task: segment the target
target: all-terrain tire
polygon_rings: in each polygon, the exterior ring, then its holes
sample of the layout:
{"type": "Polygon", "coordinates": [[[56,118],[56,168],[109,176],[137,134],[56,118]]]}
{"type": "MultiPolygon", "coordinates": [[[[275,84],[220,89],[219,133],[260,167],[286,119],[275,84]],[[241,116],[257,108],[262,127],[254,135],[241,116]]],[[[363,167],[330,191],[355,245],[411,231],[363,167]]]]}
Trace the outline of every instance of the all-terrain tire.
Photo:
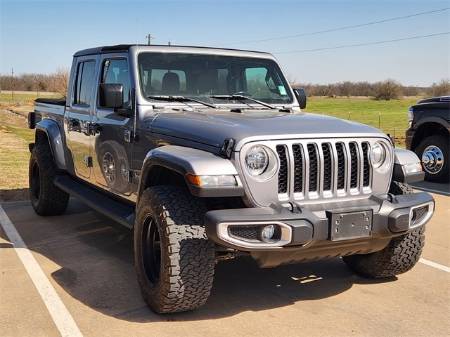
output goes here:
{"type": "MultiPolygon", "coordinates": [[[[419,261],[425,241],[424,231],[426,227],[422,226],[404,235],[393,238],[383,250],[369,254],[354,255],[343,257],[344,262],[348,265],[351,270],[360,275],[369,278],[388,278],[409,271],[419,261]]],[[[406,184],[392,181],[389,192],[396,195],[403,194],[409,194],[413,192],[412,188],[406,184]]]]}
{"type": "Polygon", "coordinates": [[[208,240],[203,223],[206,209],[202,202],[182,189],[172,186],[155,186],[145,190],[141,196],[138,206],[134,231],[134,245],[135,267],[139,284],[144,299],[151,309],[158,313],[170,313],[192,310],[204,305],[210,294],[214,278],[215,256],[214,244],[208,240]],[[159,239],[160,254],[158,266],[158,249],[154,250],[159,239]]]}
{"type": "Polygon", "coordinates": [[[53,181],[57,174],[57,168],[54,162],[49,144],[44,141],[39,141],[34,147],[31,154],[29,165],[29,174],[30,200],[33,208],[37,214],[42,216],[59,215],[65,212],[69,201],[69,195],[54,185],[53,181]]]}
{"type": "Polygon", "coordinates": [[[422,156],[426,148],[430,146],[435,146],[440,149],[442,154],[442,158],[444,162],[442,167],[439,172],[433,174],[429,172],[424,168],[425,174],[425,180],[439,182],[448,182],[450,178],[450,163],[449,150],[450,152],[449,143],[449,138],[442,135],[432,135],[434,136],[429,136],[423,139],[415,149],[415,153],[418,155],[419,159],[422,159],[422,156]]]}

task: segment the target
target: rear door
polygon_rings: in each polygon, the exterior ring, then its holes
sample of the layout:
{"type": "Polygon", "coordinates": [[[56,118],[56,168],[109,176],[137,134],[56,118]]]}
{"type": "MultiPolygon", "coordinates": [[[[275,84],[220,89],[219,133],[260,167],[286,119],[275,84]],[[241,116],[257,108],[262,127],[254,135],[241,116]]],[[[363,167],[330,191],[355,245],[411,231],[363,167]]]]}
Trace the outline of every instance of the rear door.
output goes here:
{"type": "Polygon", "coordinates": [[[91,176],[91,172],[93,164],[92,155],[92,141],[91,132],[92,120],[95,106],[94,102],[96,82],[98,70],[97,63],[98,55],[92,55],[77,58],[75,68],[73,85],[69,104],[66,113],[67,141],[68,147],[71,153],[76,175],[85,180],[89,180],[91,176]]]}
{"type": "Polygon", "coordinates": [[[125,198],[133,200],[131,183],[132,175],[130,167],[133,141],[134,122],[132,98],[131,76],[127,54],[106,54],[101,56],[100,61],[100,66],[99,83],[123,84],[123,100],[121,109],[115,110],[99,106],[98,91],[96,111],[94,118],[94,122],[98,130],[95,134],[93,142],[93,154],[95,183],[103,188],[107,189],[111,192],[125,198]]]}

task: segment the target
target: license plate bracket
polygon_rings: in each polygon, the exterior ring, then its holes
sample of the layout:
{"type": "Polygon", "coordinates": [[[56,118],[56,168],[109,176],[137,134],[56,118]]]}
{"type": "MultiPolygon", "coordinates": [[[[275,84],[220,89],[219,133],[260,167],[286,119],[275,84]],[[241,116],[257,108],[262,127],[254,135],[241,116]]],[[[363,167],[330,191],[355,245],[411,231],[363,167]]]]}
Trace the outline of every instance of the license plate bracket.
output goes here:
{"type": "Polygon", "coordinates": [[[329,212],[330,226],[330,241],[338,241],[354,239],[361,238],[370,237],[371,233],[372,225],[372,210],[362,210],[364,211],[346,212],[329,212]]]}

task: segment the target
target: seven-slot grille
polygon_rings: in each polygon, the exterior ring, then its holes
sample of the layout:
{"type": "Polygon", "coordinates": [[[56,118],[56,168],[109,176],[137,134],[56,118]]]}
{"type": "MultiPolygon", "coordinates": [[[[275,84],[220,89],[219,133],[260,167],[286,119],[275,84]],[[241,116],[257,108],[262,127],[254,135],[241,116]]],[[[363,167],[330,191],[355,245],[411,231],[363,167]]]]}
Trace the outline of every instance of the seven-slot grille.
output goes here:
{"type": "Polygon", "coordinates": [[[368,141],[331,141],[327,140],[322,142],[305,142],[276,145],[276,150],[280,164],[278,175],[278,194],[280,200],[293,199],[311,199],[343,196],[349,194],[369,193],[371,191],[372,171],[369,158],[370,145],[368,141]]]}

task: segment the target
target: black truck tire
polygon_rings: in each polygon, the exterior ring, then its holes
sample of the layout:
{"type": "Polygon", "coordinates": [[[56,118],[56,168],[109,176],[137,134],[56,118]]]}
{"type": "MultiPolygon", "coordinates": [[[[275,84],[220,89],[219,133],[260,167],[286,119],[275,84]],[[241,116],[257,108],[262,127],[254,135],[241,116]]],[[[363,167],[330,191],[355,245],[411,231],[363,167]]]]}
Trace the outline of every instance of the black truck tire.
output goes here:
{"type": "MultiPolygon", "coordinates": [[[[348,265],[351,270],[360,275],[369,278],[388,278],[408,271],[413,268],[420,258],[425,241],[424,231],[426,227],[422,226],[406,234],[393,238],[383,250],[369,254],[353,255],[343,257],[343,261],[348,265]]],[[[393,194],[407,194],[412,193],[412,189],[406,184],[396,182],[392,182],[389,192],[393,194]]]]}
{"type": "Polygon", "coordinates": [[[57,168],[54,162],[49,144],[44,141],[39,141],[34,147],[31,154],[29,165],[29,182],[30,200],[33,208],[37,214],[42,216],[59,215],[65,212],[69,201],[69,195],[54,185],[53,181],[57,173],[57,168]]]}
{"type": "Polygon", "coordinates": [[[415,152],[418,156],[421,161],[424,168],[425,174],[425,180],[439,182],[448,182],[450,178],[449,138],[442,135],[432,135],[434,136],[429,136],[423,139],[415,149],[415,152]],[[422,161],[422,157],[428,149],[435,150],[430,152],[434,152],[433,157],[443,161],[442,165],[437,166],[431,163],[429,168],[425,167],[428,166],[422,161]]]}
{"type": "Polygon", "coordinates": [[[192,310],[204,305],[209,296],[213,284],[215,261],[215,251],[214,244],[208,240],[203,223],[203,219],[206,209],[202,202],[182,189],[172,186],[155,186],[145,190],[139,200],[134,231],[134,247],[135,267],[143,298],[152,310],[158,313],[172,313],[192,310]]]}

